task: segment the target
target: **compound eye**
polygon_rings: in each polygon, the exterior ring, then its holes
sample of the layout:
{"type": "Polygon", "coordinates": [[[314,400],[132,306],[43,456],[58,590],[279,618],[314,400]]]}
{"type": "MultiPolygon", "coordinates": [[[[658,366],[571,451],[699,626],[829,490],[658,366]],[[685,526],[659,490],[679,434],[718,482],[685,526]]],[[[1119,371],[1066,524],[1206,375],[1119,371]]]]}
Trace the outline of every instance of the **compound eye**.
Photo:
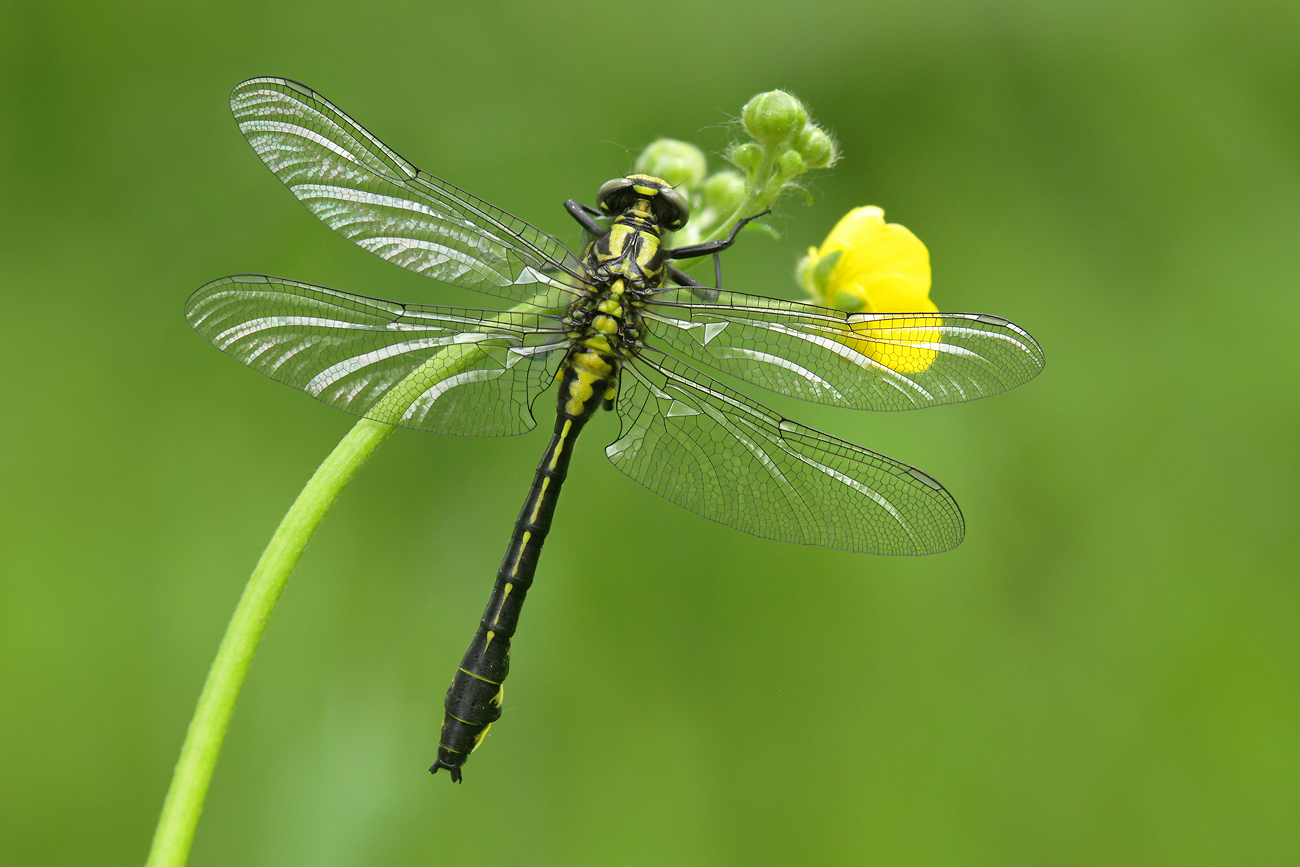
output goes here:
{"type": "Polygon", "coordinates": [[[664,187],[659,193],[664,211],[662,218],[664,227],[672,231],[677,231],[684,227],[690,219],[690,207],[685,197],[670,187],[664,187]]]}
{"type": "Polygon", "coordinates": [[[616,197],[618,193],[625,191],[633,185],[632,181],[627,178],[617,178],[605,182],[600,188],[596,197],[596,204],[602,212],[607,214],[618,209],[610,202],[611,197],[616,197]]]}

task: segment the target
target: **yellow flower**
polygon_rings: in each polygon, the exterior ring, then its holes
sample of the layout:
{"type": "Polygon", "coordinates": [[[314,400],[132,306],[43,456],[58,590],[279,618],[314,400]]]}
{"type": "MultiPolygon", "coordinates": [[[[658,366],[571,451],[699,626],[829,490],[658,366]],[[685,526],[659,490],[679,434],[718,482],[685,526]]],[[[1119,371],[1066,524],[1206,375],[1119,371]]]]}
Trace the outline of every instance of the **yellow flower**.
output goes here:
{"type": "MultiPolygon", "coordinates": [[[[928,298],[931,280],[928,249],[906,227],[885,223],[883,209],[872,206],[855,208],[841,219],[819,249],[811,248],[798,270],[800,282],[819,305],[853,312],[885,314],[938,312],[937,306],[928,298]]],[[[862,338],[851,337],[843,342],[875,361],[901,373],[919,373],[929,368],[938,355],[930,345],[940,342],[941,318],[921,315],[906,320],[894,315],[887,323],[866,318],[848,323],[845,328],[862,338]]]]}

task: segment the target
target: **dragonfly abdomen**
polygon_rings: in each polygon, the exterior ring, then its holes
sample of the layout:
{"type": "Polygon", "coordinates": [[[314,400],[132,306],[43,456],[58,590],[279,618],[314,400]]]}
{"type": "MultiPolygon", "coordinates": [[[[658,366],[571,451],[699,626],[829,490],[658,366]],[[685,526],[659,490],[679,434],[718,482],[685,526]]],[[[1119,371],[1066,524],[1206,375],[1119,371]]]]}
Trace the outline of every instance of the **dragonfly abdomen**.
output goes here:
{"type": "Polygon", "coordinates": [[[503,683],[509,671],[509,653],[512,639],[552,521],[578,434],[597,408],[609,400],[617,368],[616,356],[580,343],[571,350],[560,372],[561,381],[556,422],[550,442],[539,464],[498,573],[494,588],[476,633],[447,692],[437,760],[429,771],[447,768],[456,782],[461,781],[461,767],[502,713],[503,683]]]}

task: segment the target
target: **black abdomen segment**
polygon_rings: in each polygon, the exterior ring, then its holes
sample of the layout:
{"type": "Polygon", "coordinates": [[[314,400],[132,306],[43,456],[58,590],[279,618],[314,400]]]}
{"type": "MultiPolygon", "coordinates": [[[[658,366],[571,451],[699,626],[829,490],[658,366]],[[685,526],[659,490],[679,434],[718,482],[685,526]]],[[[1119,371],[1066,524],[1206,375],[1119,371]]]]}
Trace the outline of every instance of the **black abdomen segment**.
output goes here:
{"type": "Polygon", "coordinates": [[[606,364],[608,377],[592,370],[592,362],[603,363],[597,352],[577,347],[566,362],[559,395],[559,405],[555,427],[517,521],[482,620],[447,693],[437,760],[430,768],[431,773],[446,767],[455,783],[462,781],[461,767],[492,725],[501,715],[503,684],[509,669],[509,655],[512,638],[552,520],[578,433],[601,403],[613,368],[606,364]]]}

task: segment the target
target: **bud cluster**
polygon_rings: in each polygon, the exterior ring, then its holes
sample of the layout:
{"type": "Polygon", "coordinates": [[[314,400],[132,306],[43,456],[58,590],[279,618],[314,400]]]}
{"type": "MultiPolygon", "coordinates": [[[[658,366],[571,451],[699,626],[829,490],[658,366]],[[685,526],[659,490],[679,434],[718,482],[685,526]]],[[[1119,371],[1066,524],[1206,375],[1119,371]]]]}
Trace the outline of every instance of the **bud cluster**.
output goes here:
{"type": "Polygon", "coordinates": [[[807,110],[800,101],[785,91],[776,90],[757,95],[744,106],[741,118],[744,129],[755,141],[734,145],[727,157],[734,163],[748,172],[761,167],[765,158],[774,160],[779,175],[793,177],[810,169],[827,168],[837,160],[838,154],[834,141],[826,131],[810,121],[807,110]]]}
{"type": "Polygon", "coordinates": [[[741,124],[751,140],[733,143],[724,156],[738,171],[726,169],[708,175],[705,153],[690,143],[664,138],[650,144],[636,160],[635,171],[662,178],[675,186],[692,203],[693,217],[674,244],[691,244],[723,237],[739,220],[770,207],[785,189],[797,186],[798,177],[810,170],[830,167],[840,155],[833,139],[825,130],[810,121],[808,111],[801,102],[787,92],[778,90],[755,95],[742,109],[741,124]]]}

